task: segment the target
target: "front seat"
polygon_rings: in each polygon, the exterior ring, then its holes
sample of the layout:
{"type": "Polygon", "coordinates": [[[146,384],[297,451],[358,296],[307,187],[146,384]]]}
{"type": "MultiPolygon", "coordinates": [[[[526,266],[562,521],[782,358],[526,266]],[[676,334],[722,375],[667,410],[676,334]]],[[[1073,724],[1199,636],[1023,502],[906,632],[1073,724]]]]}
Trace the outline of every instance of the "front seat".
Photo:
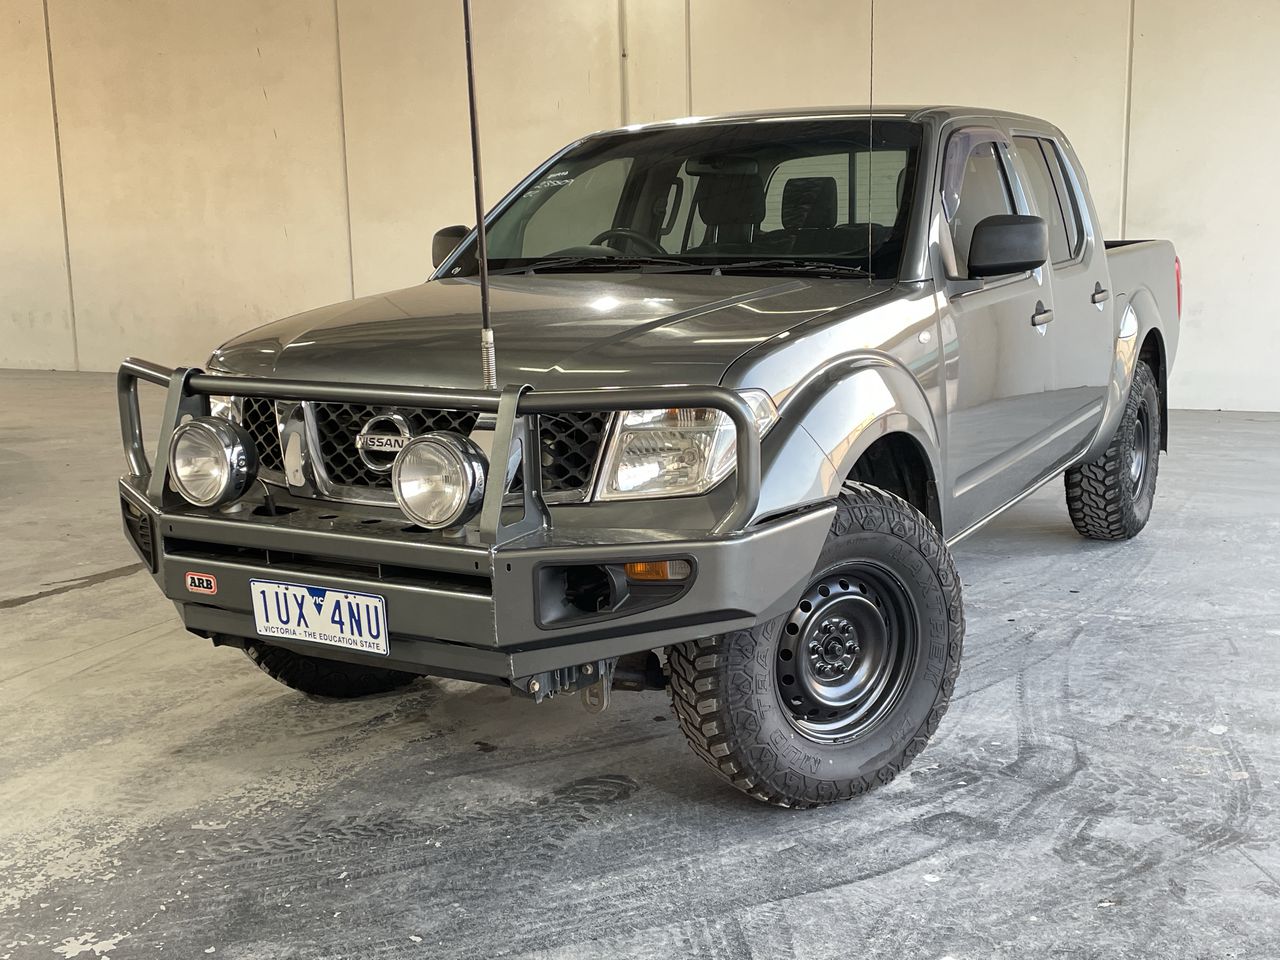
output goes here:
{"type": "Polygon", "coordinates": [[[832,252],[836,242],[833,233],[838,217],[838,192],[836,178],[818,176],[814,177],[793,177],[784,184],[781,208],[781,220],[784,232],[792,239],[791,248],[794,253],[811,253],[832,252]]]}
{"type": "Polygon", "coordinates": [[[699,175],[694,201],[700,218],[707,228],[703,243],[687,252],[693,254],[750,254],[755,233],[764,216],[765,210],[764,188],[759,176],[753,173],[716,173],[699,175]]]}

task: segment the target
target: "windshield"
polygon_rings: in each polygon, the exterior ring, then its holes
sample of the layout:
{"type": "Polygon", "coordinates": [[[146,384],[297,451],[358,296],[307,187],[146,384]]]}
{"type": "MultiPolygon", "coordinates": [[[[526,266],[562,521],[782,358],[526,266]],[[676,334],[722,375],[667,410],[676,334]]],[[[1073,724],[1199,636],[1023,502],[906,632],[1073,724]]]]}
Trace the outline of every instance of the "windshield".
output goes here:
{"type": "MultiPolygon", "coordinates": [[[[802,270],[897,279],[909,217],[922,130],[918,124],[901,120],[835,119],[697,124],[590,138],[545,167],[489,224],[489,269],[500,272],[565,269],[683,271],[722,269],[764,273],[802,270]]],[[[472,244],[449,270],[450,277],[476,272],[472,244]]]]}

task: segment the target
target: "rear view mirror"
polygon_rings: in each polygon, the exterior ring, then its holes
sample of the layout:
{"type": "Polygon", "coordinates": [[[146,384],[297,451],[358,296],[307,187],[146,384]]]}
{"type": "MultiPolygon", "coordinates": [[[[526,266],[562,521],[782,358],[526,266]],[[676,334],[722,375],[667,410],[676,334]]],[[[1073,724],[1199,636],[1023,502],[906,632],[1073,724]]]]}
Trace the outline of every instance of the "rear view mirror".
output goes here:
{"type": "Polygon", "coordinates": [[[687,175],[693,176],[741,174],[758,174],[758,163],[756,159],[751,157],[738,157],[725,155],[689,159],[685,167],[687,175]]]}
{"type": "Polygon", "coordinates": [[[968,260],[968,275],[972,278],[993,277],[1033,270],[1042,266],[1048,258],[1048,234],[1046,222],[1041,217],[1022,215],[994,215],[981,220],[974,229],[970,244],[968,260]]]}
{"type": "Polygon", "coordinates": [[[433,267],[439,267],[454,251],[465,237],[470,233],[470,228],[462,225],[456,225],[440,229],[434,235],[432,245],[432,255],[433,267]]]}

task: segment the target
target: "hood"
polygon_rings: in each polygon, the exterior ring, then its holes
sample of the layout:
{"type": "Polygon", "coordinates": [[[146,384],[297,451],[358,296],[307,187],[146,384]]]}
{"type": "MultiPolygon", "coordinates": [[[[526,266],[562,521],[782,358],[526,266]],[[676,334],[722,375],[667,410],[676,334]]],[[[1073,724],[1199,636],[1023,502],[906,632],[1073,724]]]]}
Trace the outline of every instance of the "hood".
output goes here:
{"type": "MultiPolygon", "coordinates": [[[[491,319],[495,335],[499,383],[525,383],[544,388],[719,383],[731,363],[754,347],[832,309],[860,301],[886,289],[869,281],[686,274],[555,274],[494,277],[491,283],[491,319]]],[[[210,368],[231,374],[475,390],[481,384],[478,282],[471,278],[442,280],[316,309],[258,328],[225,344],[211,358],[210,368]]]]}

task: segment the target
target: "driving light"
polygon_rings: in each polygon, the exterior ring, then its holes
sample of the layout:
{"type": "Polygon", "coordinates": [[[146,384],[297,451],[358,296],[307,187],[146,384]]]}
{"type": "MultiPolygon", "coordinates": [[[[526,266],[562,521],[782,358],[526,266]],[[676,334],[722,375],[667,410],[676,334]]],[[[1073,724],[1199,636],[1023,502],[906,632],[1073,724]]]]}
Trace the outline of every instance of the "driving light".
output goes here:
{"type": "Polygon", "coordinates": [[[240,425],[224,418],[211,416],[194,419],[181,424],[174,430],[169,448],[169,472],[174,487],[183,498],[196,506],[209,507],[222,505],[241,498],[256,479],[258,467],[257,452],[250,438],[240,425]]]}
{"type": "Polygon", "coordinates": [[[417,524],[430,530],[460,525],[476,514],[483,501],[488,462],[480,448],[468,438],[449,432],[433,432],[410,440],[401,449],[392,466],[392,485],[397,500],[404,513],[417,524]]]}
{"type": "MultiPolygon", "coordinates": [[[[600,500],[615,500],[681,496],[704,493],[726,477],[736,466],[736,431],[730,417],[715,409],[642,409],[624,413],[609,446],[602,471],[603,483],[598,494],[600,500]]],[[[753,412],[759,432],[763,436],[779,417],[769,394],[761,390],[750,389],[739,392],[753,412]]]]}

